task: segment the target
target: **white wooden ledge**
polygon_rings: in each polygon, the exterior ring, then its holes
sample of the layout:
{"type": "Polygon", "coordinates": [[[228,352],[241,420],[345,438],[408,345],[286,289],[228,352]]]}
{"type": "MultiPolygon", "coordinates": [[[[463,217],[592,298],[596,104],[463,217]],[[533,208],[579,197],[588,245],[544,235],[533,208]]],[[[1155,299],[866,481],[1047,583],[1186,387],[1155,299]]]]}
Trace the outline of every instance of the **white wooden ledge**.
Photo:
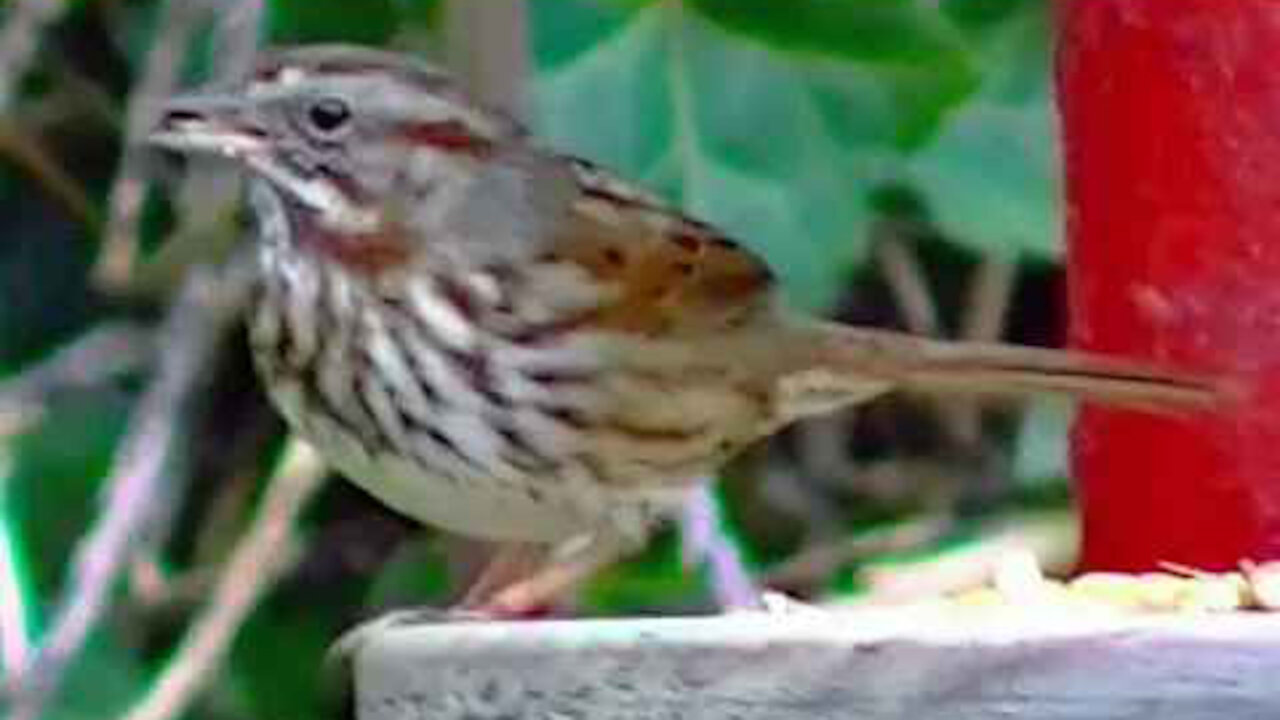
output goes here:
{"type": "Polygon", "coordinates": [[[785,615],[744,614],[707,618],[416,625],[372,632],[355,656],[357,712],[360,720],[673,719],[779,720],[829,718],[953,720],[1001,718],[1178,720],[1208,718],[1275,720],[1280,718],[1280,614],[1252,613],[1133,615],[1064,609],[966,608],[934,605],[894,609],[812,611],[785,615]]]}

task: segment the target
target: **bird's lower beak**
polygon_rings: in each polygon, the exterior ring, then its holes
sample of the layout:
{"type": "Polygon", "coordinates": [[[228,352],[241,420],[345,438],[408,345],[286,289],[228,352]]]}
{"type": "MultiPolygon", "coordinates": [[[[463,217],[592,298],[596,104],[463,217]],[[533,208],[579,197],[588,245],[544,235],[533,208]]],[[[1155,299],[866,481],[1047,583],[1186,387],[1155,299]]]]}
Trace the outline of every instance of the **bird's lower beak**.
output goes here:
{"type": "Polygon", "coordinates": [[[180,152],[210,153],[233,158],[241,158],[263,151],[268,135],[250,118],[243,99],[231,97],[200,95],[171,98],[161,106],[159,120],[146,139],[149,144],[180,152]]]}

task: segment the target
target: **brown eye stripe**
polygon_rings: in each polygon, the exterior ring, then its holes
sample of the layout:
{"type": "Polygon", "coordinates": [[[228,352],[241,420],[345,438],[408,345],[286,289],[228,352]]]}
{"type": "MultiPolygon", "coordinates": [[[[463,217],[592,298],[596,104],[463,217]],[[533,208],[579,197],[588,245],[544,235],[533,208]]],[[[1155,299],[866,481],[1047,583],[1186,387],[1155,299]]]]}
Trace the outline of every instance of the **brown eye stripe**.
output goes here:
{"type": "Polygon", "coordinates": [[[481,157],[488,155],[492,150],[492,143],[471,133],[465,125],[458,121],[408,123],[400,127],[399,135],[408,143],[481,157]]]}

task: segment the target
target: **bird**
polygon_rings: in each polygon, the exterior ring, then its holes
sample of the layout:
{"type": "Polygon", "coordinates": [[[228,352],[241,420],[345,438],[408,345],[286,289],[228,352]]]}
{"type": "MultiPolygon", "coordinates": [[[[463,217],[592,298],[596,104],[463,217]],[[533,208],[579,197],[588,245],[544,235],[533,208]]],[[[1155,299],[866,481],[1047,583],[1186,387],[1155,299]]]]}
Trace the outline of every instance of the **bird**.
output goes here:
{"type": "Polygon", "coordinates": [[[1221,401],[1220,387],[1203,376],[1112,356],[993,343],[951,342],[826,321],[790,307],[781,296],[776,276],[758,255],[711,224],[695,219],[602,166],[546,146],[514,117],[472,99],[447,72],[408,55],[350,45],[308,45],[263,51],[243,83],[180,94],[162,103],[147,142],[168,152],[220,157],[244,168],[254,222],[255,281],[246,321],[255,365],[268,395],[296,433],[313,445],[333,468],[390,507],[429,526],[501,544],[500,550],[462,605],[499,616],[546,602],[595,571],[634,551],[734,454],[803,418],[852,406],[891,392],[973,395],[1054,394],[1145,411],[1203,411],[1221,401]]]}

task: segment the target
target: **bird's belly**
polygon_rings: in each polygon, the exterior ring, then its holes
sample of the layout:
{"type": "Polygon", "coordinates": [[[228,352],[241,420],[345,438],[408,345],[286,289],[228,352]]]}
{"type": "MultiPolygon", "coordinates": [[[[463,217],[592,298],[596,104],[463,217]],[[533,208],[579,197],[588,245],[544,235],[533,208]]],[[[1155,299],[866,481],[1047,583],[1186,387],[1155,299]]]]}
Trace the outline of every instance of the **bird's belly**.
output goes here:
{"type": "Polygon", "coordinates": [[[557,542],[598,528],[603,520],[592,506],[607,507],[603,497],[593,503],[590,488],[559,487],[529,477],[522,482],[500,479],[485,473],[460,473],[456,467],[432,467],[429,458],[410,458],[394,450],[370,451],[362,442],[326,415],[311,411],[298,384],[286,382],[272,383],[269,393],[274,403],[304,439],[316,447],[339,473],[396,511],[423,523],[465,536],[491,540],[535,542],[557,542]]]}
{"type": "Polygon", "coordinates": [[[738,391],[734,374],[716,367],[689,372],[688,356],[702,354],[676,343],[680,358],[670,361],[671,348],[602,333],[579,333],[522,341],[468,318],[457,308],[416,285],[403,288],[394,303],[363,285],[320,273],[296,259],[268,257],[264,285],[249,332],[259,373],[274,402],[295,429],[341,473],[391,507],[422,522],[465,535],[491,539],[551,542],[615,527],[637,537],[649,523],[669,513],[759,426],[757,401],[738,391]]]}

